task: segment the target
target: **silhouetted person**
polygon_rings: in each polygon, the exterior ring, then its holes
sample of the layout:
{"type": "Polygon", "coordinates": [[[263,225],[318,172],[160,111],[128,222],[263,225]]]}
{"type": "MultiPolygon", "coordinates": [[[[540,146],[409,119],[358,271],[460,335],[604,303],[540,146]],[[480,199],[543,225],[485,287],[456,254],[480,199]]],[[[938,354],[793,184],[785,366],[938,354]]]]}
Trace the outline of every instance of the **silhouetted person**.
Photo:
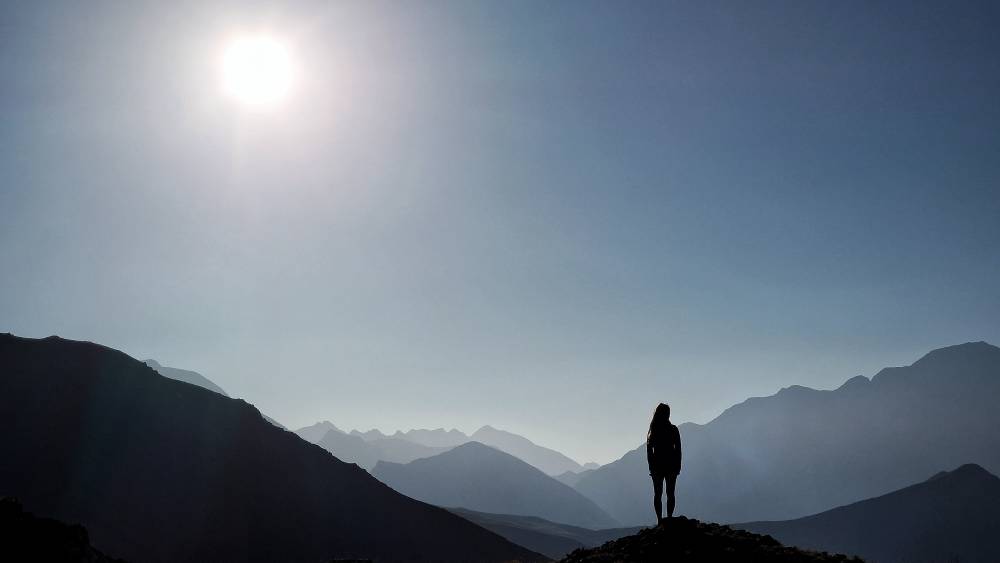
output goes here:
{"type": "Polygon", "coordinates": [[[661,403],[655,409],[648,433],[646,445],[649,470],[654,486],[654,506],[657,516],[658,522],[663,521],[662,510],[662,504],[663,484],[666,480],[666,489],[668,501],[667,507],[668,517],[672,517],[675,505],[675,490],[676,480],[681,468],[681,443],[679,431],[670,421],[670,408],[667,404],[661,403]]]}

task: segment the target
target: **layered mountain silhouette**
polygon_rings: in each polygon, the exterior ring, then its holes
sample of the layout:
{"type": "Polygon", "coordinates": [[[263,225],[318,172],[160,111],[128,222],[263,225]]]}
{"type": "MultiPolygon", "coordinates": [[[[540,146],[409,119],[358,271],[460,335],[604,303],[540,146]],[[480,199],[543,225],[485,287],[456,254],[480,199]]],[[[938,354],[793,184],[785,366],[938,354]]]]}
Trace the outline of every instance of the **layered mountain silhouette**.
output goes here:
{"type": "Polygon", "coordinates": [[[367,440],[353,434],[348,434],[336,429],[329,431],[316,443],[342,460],[357,464],[367,469],[373,468],[378,461],[385,461],[399,463],[407,463],[416,459],[434,456],[451,448],[445,447],[441,448],[431,447],[401,439],[389,437],[367,440]]]}
{"type": "Polygon", "coordinates": [[[146,359],[144,363],[165,377],[199,386],[227,397],[229,396],[223,389],[198,372],[182,369],[164,366],[152,359],[146,359]]]}
{"type": "Polygon", "coordinates": [[[454,513],[500,535],[517,544],[555,559],[559,559],[576,549],[599,546],[609,541],[638,532],[642,528],[613,528],[596,530],[552,522],[538,517],[486,513],[459,508],[449,509],[454,513]]]}
{"type": "Polygon", "coordinates": [[[563,559],[564,563],[674,562],[679,563],[795,563],[854,562],[861,563],[860,559],[835,554],[811,552],[784,546],[773,538],[716,524],[705,523],[679,516],[669,520],[660,526],[642,530],[635,534],[612,541],[596,548],[576,550],[563,559]]]}
{"type": "Polygon", "coordinates": [[[120,352],[94,344],[57,338],[29,339],[0,334],[0,420],[9,421],[0,428],[0,495],[17,497],[39,515],[85,525],[97,549],[134,561],[316,561],[352,557],[391,561],[481,561],[538,560],[542,557],[444,510],[410,499],[388,488],[355,465],[342,462],[328,452],[268,423],[251,404],[161,376],[148,366],[120,352]]]}
{"type": "Polygon", "coordinates": [[[469,442],[435,456],[416,460],[406,464],[378,462],[372,471],[373,475],[396,490],[419,500],[446,507],[459,507],[483,512],[535,516],[556,522],[591,528],[605,528],[617,526],[617,522],[591,501],[574,490],[514,456],[477,442],[469,442]]]}
{"type": "MultiPolygon", "coordinates": [[[[908,367],[883,369],[870,380],[859,375],[833,391],[821,391],[793,385],[770,397],[750,399],[731,408],[706,425],[680,424],[684,448],[684,467],[677,484],[678,513],[723,522],[792,519],[878,495],[914,483],[942,467],[954,466],[977,459],[991,472],[1000,468],[1000,413],[995,400],[1000,394],[1000,349],[982,341],[934,350],[908,367]]],[[[581,475],[574,487],[624,524],[648,524],[654,520],[644,445],[616,461],[581,475]]]]}
{"type": "MultiPolygon", "coordinates": [[[[486,425],[480,428],[470,436],[456,429],[415,429],[404,432],[398,431],[389,436],[376,429],[363,432],[354,429],[345,435],[360,439],[372,447],[366,447],[360,442],[336,434],[327,439],[324,447],[342,459],[356,462],[364,467],[371,467],[378,460],[402,463],[440,453],[456,446],[473,441],[488,445],[512,455],[552,476],[570,472],[583,472],[585,467],[560,452],[536,444],[525,437],[486,425]],[[415,444],[425,448],[414,448],[407,444],[415,444]]],[[[318,445],[331,429],[345,434],[328,421],[324,421],[295,431],[303,438],[318,445]]]]}
{"type": "MultiPolygon", "coordinates": [[[[224,390],[206,377],[199,373],[194,371],[165,366],[152,359],[142,361],[148,366],[152,368],[161,375],[168,378],[198,386],[220,394],[227,397],[230,397],[224,390]]],[[[266,420],[279,427],[284,429],[284,426],[272,418],[262,414],[266,420]]]]}
{"type": "Polygon", "coordinates": [[[565,484],[575,487],[576,485],[588,471],[582,471],[578,472],[572,471],[567,471],[554,476],[554,478],[565,484]]]}
{"type": "Polygon", "coordinates": [[[446,430],[442,428],[436,429],[413,429],[405,432],[399,431],[393,434],[393,437],[405,439],[411,441],[428,446],[435,447],[454,447],[465,443],[469,441],[469,436],[462,432],[456,429],[446,430]]]}
{"type": "Polygon", "coordinates": [[[38,517],[25,511],[17,500],[10,498],[0,498],[0,559],[7,561],[36,561],[50,563],[124,563],[120,560],[110,557],[92,547],[86,529],[78,525],[71,525],[52,519],[38,517]]]}
{"type": "Polygon", "coordinates": [[[470,436],[470,440],[488,445],[512,455],[539,469],[549,475],[556,475],[569,471],[582,471],[583,467],[577,462],[557,451],[536,444],[520,435],[497,429],[487,425],[482,427],[470,436]]]}
{"type": "Polygon", "coordinates": [[[317,443],[330,431],[343,432],[330,421],[321,421],[310,426],[301,428],[295,431],[295,433],[305,440],[311,443],[317,443]]]}
{"type": "Polygon", "coordinates": [[[735,526],[754,532],[771,535],[783,543],[804,548],[854,554],[881,563],[929,563],[946,561],[979,562],[1000,562],[1000,480],[980,466],[969,463],[953,471],[941,473],[924,482],[884,495],[796,520],[740,524],[735,526]]]}

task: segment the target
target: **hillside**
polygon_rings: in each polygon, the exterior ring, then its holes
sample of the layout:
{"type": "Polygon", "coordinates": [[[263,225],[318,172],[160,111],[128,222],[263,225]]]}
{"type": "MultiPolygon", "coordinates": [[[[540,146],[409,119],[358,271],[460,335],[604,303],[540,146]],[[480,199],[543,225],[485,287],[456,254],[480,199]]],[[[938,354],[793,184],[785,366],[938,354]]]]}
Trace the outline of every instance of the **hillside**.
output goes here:
{"type": "Polygon", "coordinates": [[[303,439],[311,443],[318,443],[330,430],[340,431],[334,424],[329,421],[321,421],[309,426],[297,429],[298,430],[293,431],[303,439]]]}
{"type": "MultiPolygon", "coordinates": [[[[769,397],[750,399],[729,409],[706,425],[683,424],[679,426],[684,447],[684,469],[677,483],[678,513],[721,522],[796,518],[885,493],[918,481],[942,467],[955,466],[975,458],[991,471],[1000,470],[1000,413],[993,401],[1000,393],[1000,348],[979,341],[932,351],[908,367],[883,369],[870,380],[859,375],[835,390],[821,391],[793,385],[769,397]]],[[[650,524],[650,486],[643,445],[614,462],[583,474],[574,487],[624,524],[650,524]]],[[[635,441],[643,439],[641,428],[635,441]]]]}
{"type": "Polygon", "coordinates": [[[199,386],[227,397],[229,396],[223,389],[201,374],[194,371],[164,366],[151,359],[146,359],[144,363],[165,377],[199,386]]]}
{"type": "Polygon", "coordinates": [[[769,534],[786,544],[805,548],[855,554],[880,563],[930,563],[944,561],[960,561],[964,563],[983,563],[1000,561],[1000,545],[996,540],[1000,535],[1000,479],[977,465],[969,464],[952,471],[938,474],[928,480],[891,493],[796,520],[772,522],[758,522],[736,525],[741,528],[758,533],[769,534]]]}
{"type": "Polygon", "coordinates": [[[484,512],[536,516],[561,523],[593,528],[615,527],[617,523],[597,506],[570,487],[559,482],[514,456],[477,442],[470,442],[433,457],[416,460],[407,464],[379,462],[371,472],[374,476],[394,489],[412,497],[440,506],[465,508],[484,512]]]}
{"type": "Polygon", "coordinates": [[[613,528],[596,530],[552,522],[538,517],[487,513],[458,508],[449,510],[517,544],[557,560],[577,549],[598,546],[615,539],[638,532],[641,528],[613,528]]]}
{"type": "Polygon", "coordinates": [[[813,563],[861,561],[847,556],[810,552],[783,546],[772,538],[715,524],[703,523],[696,520],[679,517],[670,520],[658,527],[645,529],[633,535],[609,542],[597,548],[576,550],[561,561],[565,563],[607,563],[668,561],[672,563],[813,563]]]}
{"type": "Polygon", "coordinates": [[[18,422],[0,427],[0,449],[5,453],[0,469],[0,495],[16,496],[39,515],[85,525],[96,548],[133,561],[312,561],[351,557],[395,560],[456,561],[473,559],[495,561],[540,559],[536,555],[448,512],[408,498],[386,487],[355,465],[343,463],[328,452],[266,422],[252,405],[158,375],[153,369],[120,352],[94,344],[51,337],[37,340],[0,334],[0,420],[18,422]]]}
{"type": "Polygon", "coordinates": [[[18,501],[11,498],[0,498],[0,559],[7,561],[36,561],[50,563],[125,563],[120,560],[108,556],[93,548],[90,544],[86,529],[78,525],[71,525],[51,519],[38,517],[25,511],[18,501]]]}

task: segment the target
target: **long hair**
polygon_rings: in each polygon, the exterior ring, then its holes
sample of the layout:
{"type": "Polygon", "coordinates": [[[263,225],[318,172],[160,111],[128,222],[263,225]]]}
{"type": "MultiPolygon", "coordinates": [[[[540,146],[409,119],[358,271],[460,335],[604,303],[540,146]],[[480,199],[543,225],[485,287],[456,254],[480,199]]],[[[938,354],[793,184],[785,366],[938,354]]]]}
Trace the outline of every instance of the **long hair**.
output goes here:
{"type": "Polygon", "coordinates": [[[655,410],[650,424],[647,436],[647,441],[652,439],[656,435],[660,435],[670,424],[669,420],[670,414],[670,406],[664,403],[660,403],[655,410]]]}

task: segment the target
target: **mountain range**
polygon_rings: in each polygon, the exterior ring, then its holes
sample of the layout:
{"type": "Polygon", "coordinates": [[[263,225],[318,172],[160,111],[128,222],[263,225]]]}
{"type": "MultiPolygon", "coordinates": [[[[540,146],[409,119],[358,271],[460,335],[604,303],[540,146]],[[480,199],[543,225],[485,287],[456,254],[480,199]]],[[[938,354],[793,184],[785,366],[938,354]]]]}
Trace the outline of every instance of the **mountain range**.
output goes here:
{"type": "MultiPolygon", "coordinates": [[[[941,469],[975,460],[994,473],[1000,469],[1000,409],[995,404],[1000,392],[1000,349],[981,341],[934,350],[909,366],[883,369],[870,379],[857,375],[835,390],[824,391],[798,386],[787,387],[771,397],[753,398],[732,407],[706,425],[682,424],[683,468],[677,483],[678,513],[709,520],[731,522],[796,518],[885,493],[915,482],[941,469]]],[[[654,520],[644,445],[638,447],[614,462],[578,476],[574,487],[626,526],[648,524],[654,520]]]]}
{"type": "Polygon", "coordinates": [[[371,469],[380,461],[386,461],[400,463],[407,463],[416,459],[429,457],[451,449],[446,447],[432,447],[392,437],[367,440],[353,434],[347,434],[339,430],[335,429],[329,431],[316,443],[343,461],[355,463],[366,469],[371,469]]]}
{"type": "Polygon", "coordinates": [[[376,429],[363,432],[356,430],[345,433],[327,420],[294,431],[304,439],[321,445],[340,458],[354,462],[369,469],[377,461],[405,463],[414,459],[435,455],[453,447],[473,441],[488,445],[512,455],[552,476],[568,473],[579,473],[590,467],[597,467],[592,463],[582,465],[560,452],[541,446],[522,436],[487,425],[468,435],[456,429],[415,429],[404,432],[400,431],[387,435],[376,429]],[[326,435],[332,431],[339,433],[331,436],[326,435]]]}
{"type": "Polygon", "coordinates": [[[948,561],[960,561],[966,563],[988,563],[1000,560],[1000,479],[977,464],[967,464],[949,472],[942,472],[923,482],[884,495],[795,520],[739,524],[734,526],[757,533],[771,535],[783,543],[809,549],[855,554],[863,558],[881,563],[930,563],[948,561]]]}
{"type": "Polygon", "coordinates": [[[443,507],[459,507],[483,512],[535,516],[556,522],[590,528],[605,528],[617,526],[617,522],[591,501],[574,490],[514,456],[478,442],[468,442],[435,456],[401,464],[379,461],[373,469],[372,475],[396,490],[414,498],[443,507]]]}
{"type": "Polygon", "coordinates": [[[542,557],[447,511],[398,494],[355,465],[342,462],[324,450],[267,422],[251,404],[161,376],[148,366],[120,352],[99,345],[56,338],[30,339],[0,334],[0,420],[9,421],[0,427],[0,496],[15,496],[41,516],[86,525],[94,546],[107,553],[133,561],[314,561],[358,557],[389,561],[534,561],[542,557]]]}

